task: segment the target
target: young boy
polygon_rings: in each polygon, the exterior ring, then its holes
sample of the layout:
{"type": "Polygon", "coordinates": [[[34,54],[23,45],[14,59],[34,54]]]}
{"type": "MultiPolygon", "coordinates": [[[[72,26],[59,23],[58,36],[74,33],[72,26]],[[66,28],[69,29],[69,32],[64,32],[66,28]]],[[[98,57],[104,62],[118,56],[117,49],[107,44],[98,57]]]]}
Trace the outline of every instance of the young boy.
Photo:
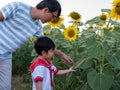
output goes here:
{"type": "Polygon", "coordinates": [[[74,72],[75,71],[72,67],[69,69],[63,70],[59,70],[52,64],[51,60],[50,60],[54,53],[55,45],[54,43],[50,38],[46,37],[41,37],[40,39],[39,37],[35,43],[35,49],[39,56],[38,57],[31,65],[30,67],[30,71],[32,76],[33,83],[33,87],[32,90],[52,90],[53,86],[54,86],[53,81],[53,76],[56,75],[60,75],[65,74],[70,72],[74,72]]]}

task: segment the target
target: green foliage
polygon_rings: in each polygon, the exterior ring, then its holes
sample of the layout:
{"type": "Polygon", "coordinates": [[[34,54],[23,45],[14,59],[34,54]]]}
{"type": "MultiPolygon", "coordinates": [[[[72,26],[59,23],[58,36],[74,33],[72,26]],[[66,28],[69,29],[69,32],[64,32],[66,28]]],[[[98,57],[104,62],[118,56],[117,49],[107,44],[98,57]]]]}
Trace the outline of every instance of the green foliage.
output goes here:
{"type": "Polygon", "coordinates": [[[12,64],[13,72],[12,70],[13,74],[24,74],[22,73],[27,74],[28,72],[28,67],[30,66],[32,59],[33,61],[33,56],[32,58],[31,53],[33,49],[33,42],[31,42],[30,40],[27,42],[20,48],[15,52],[13,54],[13,61],[12,59],[13,66],[12,64]]]}
{"type": "Polygon", "coordinates": [[[101,9],[101,13],[102,12],[110,13],[110,9],[101,9]]]}
{"type": "Polygon", "coordinates": [[[109,89],[111,86],[114,80],[113,76],[110,74],[104,72],[100,73],[96,72],[95,70],[91,70],[87,75],[88,82],[92,89],[95,90],[109,90],[109,89]],[[107,84],[107,85],[106,86],[106,84],[107,84]]]}
{"type": "MultiPolygon", "coordinates": [[[[56,85],[55,90],[67,90],[69,87],[69,90],[118,90],[120,84],[120,80],[118,76],[120,75],[119,73],[120,67],[120,55],[119,57],[120,51],[120,30],[119,23],[115,21],[110,18],[109,19],[108,21],[102,21],[99,16],[98,16],[94,18],[90,20],[89,20],[84,24],[82,24],[86,26],[89,25],[93,25],[93,29],[92,27],[91,29],[86,27],[81,31],[80,30],[80,34],[77,38],[77,39],[71,42],[65,39],[64,36],[61,31],[61,28],[52,28],[51,26],[51,33],[46,35],[47,36],[51,38],[55,43],[58,49],[59,49],[71,57],[74,61],[74,63],[69,65],[64,65],[60,59],[60,58],[57,57],[53,58],[53,62],[58,68],[59,69],[63,69],[68,68],[71,66],[75,66],[73,67],[77,68],[77,72],[68,74],[63,76],[55,77],[55,81],[56,85]],[[115,29],[112,31],[110,31],[111,26],[112,27],[115,29]],[[104,28],[101,26],[100,25],[104,24],[104,28]]],[[[109,14],[109,10],[105,9],[101,10],[104,12],[108,12],[109,14]]],[[[77,24],[76,26],[79,28],[82,27],[77,24]]],[[[73,23],[72,21],[73,25],[75,25],[74,21],[73,23]]]]}
{"type": "Polygon", "coordinates": [[[94,24],[102,24],[103,23],[102,19],[101,21],[99,16],[97,16],[92,19],[87,21],[85,24],[93,25],[94,24]]]}

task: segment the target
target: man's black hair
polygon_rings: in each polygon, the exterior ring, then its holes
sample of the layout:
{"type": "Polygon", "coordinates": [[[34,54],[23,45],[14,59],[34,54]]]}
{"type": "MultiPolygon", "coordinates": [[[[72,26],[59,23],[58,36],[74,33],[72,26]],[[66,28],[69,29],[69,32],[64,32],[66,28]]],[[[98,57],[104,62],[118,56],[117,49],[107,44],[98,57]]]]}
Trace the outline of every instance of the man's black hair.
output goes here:
{"type": "Polygon", "coordinates": [[[48,7],[48,8],[50,12],[54,12],[58,11],[58,18],[60,16],[61,12],[61,7],[60,3],[56,0],[43,0],[38,4],[36,6],[37,9],[42,9],[46,7],[48,7]]]}

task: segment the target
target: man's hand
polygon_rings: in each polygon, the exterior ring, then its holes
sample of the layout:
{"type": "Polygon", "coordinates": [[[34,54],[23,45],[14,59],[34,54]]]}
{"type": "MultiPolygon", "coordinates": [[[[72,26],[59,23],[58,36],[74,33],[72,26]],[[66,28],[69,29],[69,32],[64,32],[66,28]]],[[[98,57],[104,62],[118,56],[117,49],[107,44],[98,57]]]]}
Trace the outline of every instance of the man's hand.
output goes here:
{"type": "Polygon", "coordinates": [[[57,49],[55,49],[54,52],[54,54],[60,56],[65,62],[66,63],[73,63],[73,60],[68,56],[64,53],[57,49]]]}
{"type": "Polygon", "coordinates": [[[70,57],[63,53],[62,57],[60,58],[64,59],[65,63],[72,63],[73,61],[70,57]]]}

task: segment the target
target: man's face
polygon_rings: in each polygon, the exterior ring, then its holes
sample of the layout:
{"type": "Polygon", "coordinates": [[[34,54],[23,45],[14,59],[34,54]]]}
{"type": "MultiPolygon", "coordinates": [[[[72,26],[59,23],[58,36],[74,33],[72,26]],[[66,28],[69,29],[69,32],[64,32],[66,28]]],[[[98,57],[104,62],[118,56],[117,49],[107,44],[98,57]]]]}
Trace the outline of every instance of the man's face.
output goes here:
{"type": "Polygon", "coordinates": [[[48,9],[45,9],[42,14],[42,17],[40,19],[42,23],[46,23],[50,21],[51,21],[58,16],[58,11],[54,12],[50,12],[48,9]]]}

